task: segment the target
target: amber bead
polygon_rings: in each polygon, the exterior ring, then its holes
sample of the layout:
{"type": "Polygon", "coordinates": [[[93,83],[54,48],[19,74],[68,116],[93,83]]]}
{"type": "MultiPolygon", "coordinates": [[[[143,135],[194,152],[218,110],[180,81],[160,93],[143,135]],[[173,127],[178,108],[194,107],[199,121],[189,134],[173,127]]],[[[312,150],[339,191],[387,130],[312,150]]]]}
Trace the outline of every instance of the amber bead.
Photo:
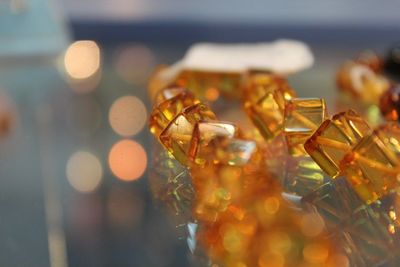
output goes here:
{"type": "Polygon", "coordinates": [[[293,98],[286,103],[285,111],[284,131],[289,151],[294,156],[306,154],[304,148],[304,143],[314,132],[324,120],[327,115],[325,102],[323,99],[309,98],[293,98]]]}
{"type": "Polygon", "coordinates": [[[161,91],[157,96],[157,104],[150,115],[149,125],[151,133],[155,135],[158,138],[162,131],[163,131],[176,115],[177,115],[186,107],[199,103],[199,100],[196,99],[193,94],[186,90],[179,88],[169,88],[161,91]]]}
{"type": "Polygon", "coordinates": [[[352,110],[346,110],[348,111],[336,114],[330,119],[324,121],[310,138],[305,142],[304,147],[307,152],[314,160],[330,177],[335,178],[340,174],[340,168],[339,166],[342,159],[363,136],[369,134],[371,130],[369,126],[362,117],[352,110]]]}
{"type": "MultiPolygon", "coordinates": [[[[362,199],[367,203],[371,203],[395,189],[399,186],[400,163],[393,146],[388,146],[386,142],[379,137],[381,134],[379,129],[378,131],[370,135],[363,137],[352,150],[343,160],[341,166],[349,182],[360,197],[362,199]]],[[[392,136],[392,142],[398,143],[400,140],[392,136]]]]}
{"type": "Polygon", "coordinates": [[[375,72],[379,72],[382,71],[383,65],[383,61],[379,55],[373,51],[369,50],[367,50],[362,52],[357,56],[356,61],[357,62],[365,65],[375,72]]]}
{"type": "Polygon", "coordinates": [[[396,84],[398,85],[393,86],[382,95],[380,99],[380,105],[379,105],[381,113],[387,121],[399,121],[400,123],[400,85],[396,84]]]}
{"type": "Polygon", "coordinates": [[[339,68],[337,75],[337,84],[340,89],[344,92],[350,95],[355,98],[367,103],[377,104],[381,95],[390,87],[390,81],[379,73],[376,73],[370,68],[364,64],[352,61],[348,61],[339,68]]]}
{"type": "Polygon", "coordinates": [[[184,70],[179,73],[174,82],[179,86],[189,88],[201,99],[207,100],[207,96],[208,92],[216,90],[227,97],[237,98],[241,97],[240,86],[242,74],[238,72],[220,72],[197,70],[184,70]]]}
{"type": "Polygon", "coordinates": [[[291,89],[286,81],[282,77],[266,72],[254,72],[256,71],[247,73],[245,80],[243,92],[244,106],[246,112],[263,137],[268,140],[277,136],[282,130],[284,115],[285,102],[295,96],[295,92],[291,89]]]}
{"type": "Polygon", "coordinates": [[[216,116],[206,105],[202,104],[194,104],[196,105],[189,106],[185,108],[176,116],[172,120],[165,129],[161,132],[160,137],[160,141],[169,152],[183,165],[187,165],[188,155],[193,132],[193,130],[197,122],[204,120],[216,120],[216,116]]]}
{"type": "Polygon", "coordinates": [[[218,159],[212,156],[221,144],[222,140],[226,138],[232,138],[238,135],[239,130],[234,124],[227,122],[219,122],[221,121],[214,122],[210,121],[206,122],[201,121],[196,124],[193,131],[193,136],[191,140],[190,148],[189,153],[189,157],[192,163],[196,164],[203,165],[208,161],[214,161],[218,159]]]}

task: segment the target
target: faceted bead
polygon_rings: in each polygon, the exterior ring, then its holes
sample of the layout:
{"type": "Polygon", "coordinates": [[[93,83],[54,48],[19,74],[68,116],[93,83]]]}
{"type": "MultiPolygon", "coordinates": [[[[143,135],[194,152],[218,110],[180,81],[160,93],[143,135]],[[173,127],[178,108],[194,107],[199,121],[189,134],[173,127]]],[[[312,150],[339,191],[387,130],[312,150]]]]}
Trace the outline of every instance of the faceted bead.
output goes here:
{"type": "Polygon", "coordinates": [[[211,90],[217,90],[223,94],[228,97],[237,98],[241,97],[240,86],[242,75],[238,72],[222,72],[214,71],[192,70],[184,70],[175,78],[175,83],[179,86],[189,88],[198,96],[202,99],[206,99],[207,93],[211,90]]]}
{"type": "Polygon", "coordinates": [[[390,81],[379,73],[375,73],[374,71],[364,64],[359,63],[351,61],[342,65],[339,70],[337,74],[337,83],[338,87],[346,93],[352,96],[356,99],[361,99],[363,102],[368,103],[377,104],[381,95],[390,87],[390,81]]]}
{"type": "Polygon", "coordinates": [[[385,60],[384,66],[384,70],[387,75],[390,75],[390,77],[398,81],[400,81],[400,43],[396,43],[390,50],[385,60]]]}
{"type": "MultiPolygon", "coordinates": [[[[349,154],[348,153],[342,162],[341,167],[344,171],[347,179],[361,198],[367,203],[371,203],[395,189],[399,186],[400,163],[395,151],[392,150],[392,147],[385,145],[385,142],[379,138],[379,133],[375,133],[362,138],[349,154]]],[[[393,139],[397,142],[398,142],[398,139],[393,139]]]]}
{"type": "Polygon", "coordinates": [[[366,122],[353,110],[348,110],[345,112],[341,112],[335,115],[330,119],[325,120],[310,138],[305,142],[304,147],[307,152],[315,161],[330,177],[335,178],[340,174],[340,170],[339,166],[342,159],[363,136],[370,133],[370,128],[366,122]]]}
{"type": "Polygon", "coordinates": [[[217,160],[215,156],[219,156],[214,154],[218,148],[223,139],[228,138],[232,138],[238,135],[238,128],[234,124],[226,122],[207,122],[199,121],[195,126],[193,132],[193,136],[191,140],[190,148],[189,153],[189,158],[194,164],[203,165],[208,161],[213,161],[217,160]]]}
{"type": "Polygon", "coordinates": [[[281,132],[284,119],[284,112],[285,102],[295,96],[295,92],[292,90],[284,79],[276,75],[266,72],[257,72],[253,71],[248,73],[245,79],[244,92],[243,90],[244,106],[246,112],[254,124],[266,140],[273,138],[281,132]]]}
{"type": "Polygon", "coordinates": [[[188,155],[194,127],[197,122],[204,120],[216,120],[216,116],[206,105],[200,104],[194,104],[196,105],[189,106],[183,109],[168,125],[160,134],[160,141],[169,152],[183,165],[187,165],[188,155]]]}
{"type": "Polygon", "coordinates": [[[285,111],[284,131],[289,151],[291,154],[296,156],[305,154],[304,143],[317,129],[324,120],[327,115],[325,102],[323,99],[309,98],[293,98],[286,103],[285,111]]]}
{"type": "Polygon", "coordinates": [[[186,107],[199,103],[199,100],[196,99],[193,94],[188,91],[183,89],[179,89],[179,93],[176,88],[162,90],[158,95],[156,99],[160,100],[150,115],[149,127],[152,134],[158,138],[161,133],[173,119],[177,115],[186,107]]]}
{"type": "Polygon", "coordinates": [[[394,86],[393,86],[388,90],[384,93],[382,95],[380,99],[380,105],[379,105],[381,113],[387,121],[399,121],[400,123],[400,85],[398,84],[394,86]]]}

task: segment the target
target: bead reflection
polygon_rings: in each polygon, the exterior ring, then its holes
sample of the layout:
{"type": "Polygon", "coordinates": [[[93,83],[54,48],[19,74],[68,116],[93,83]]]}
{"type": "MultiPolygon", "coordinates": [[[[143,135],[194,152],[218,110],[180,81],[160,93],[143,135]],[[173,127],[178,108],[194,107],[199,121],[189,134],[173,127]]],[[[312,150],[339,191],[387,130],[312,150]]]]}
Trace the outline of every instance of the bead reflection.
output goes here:
{"type": "Polygon", "coordinates": [[[136,134],[141,131],[146,123],[147,119],[147,111],[142,101],[138,98],[134,96],[125,96],[116,100],[112,105],[109,112],[109,121],[112,128],[115,132],[122,136],[131,136],[136,134]]]}
{"type": "Polygon", "coordinates": [[[110,169],[116,177],[122,180],[127,181],[131,181],[140,178],[143,174],[147,166],[147,156],[146,152],[140,144],[132,140],[128,140],[126,139],[114,144],[110,151],[108,159],[110,169]]]}
{"type": "Polygon", "coordinates": [[[78,151],[72,155],[69,159],[67,163],[66,172],[67,178],[71,186],[75,189],[80,192],[91,192],[95,190],[99,185],[101,181],[103,173],[102,166],[99,160],[96,156],[89,152],[83,151],[78,151]]]}

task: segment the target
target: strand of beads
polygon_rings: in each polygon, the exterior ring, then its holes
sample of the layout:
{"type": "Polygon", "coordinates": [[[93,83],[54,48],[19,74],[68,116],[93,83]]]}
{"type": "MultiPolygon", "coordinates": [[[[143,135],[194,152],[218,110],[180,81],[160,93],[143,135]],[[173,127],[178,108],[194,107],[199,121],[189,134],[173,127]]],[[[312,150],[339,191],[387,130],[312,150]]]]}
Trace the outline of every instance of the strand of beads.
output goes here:
{"type": "Polygon", "coordinates": [[[279,184],[269,173],[263,153],[254,141],[243,139],[240,130],[232,123],[217,121],[214,113],[206,106],[193,97],[188,91],[177,88],[161,90],[150,118],[150,129],[165,148],[181,163],[189,168],[195,193],[195,200],[193,204],[193,217],[199,225],[198,238],[213,262],[221,266],[349,266],[349,260],[342,249],[326,236],[322,219],[316,214],[294,211],[282,197],[279,184]]]}

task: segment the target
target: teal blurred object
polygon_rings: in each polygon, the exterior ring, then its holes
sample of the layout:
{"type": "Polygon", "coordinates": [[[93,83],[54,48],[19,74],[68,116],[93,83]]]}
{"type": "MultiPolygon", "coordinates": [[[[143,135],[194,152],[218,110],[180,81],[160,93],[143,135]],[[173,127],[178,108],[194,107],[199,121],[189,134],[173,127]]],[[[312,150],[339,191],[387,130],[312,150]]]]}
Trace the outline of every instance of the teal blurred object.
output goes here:
{"type": "Polygon", "coordinates": [[[0,0],[0,57],[17,57],[42,55],[55,55],[62,51],[66,46],[68,42],[68,31],[65,25],[64,18],[57,8],[55,1],[51,0],[0,0]]]}

